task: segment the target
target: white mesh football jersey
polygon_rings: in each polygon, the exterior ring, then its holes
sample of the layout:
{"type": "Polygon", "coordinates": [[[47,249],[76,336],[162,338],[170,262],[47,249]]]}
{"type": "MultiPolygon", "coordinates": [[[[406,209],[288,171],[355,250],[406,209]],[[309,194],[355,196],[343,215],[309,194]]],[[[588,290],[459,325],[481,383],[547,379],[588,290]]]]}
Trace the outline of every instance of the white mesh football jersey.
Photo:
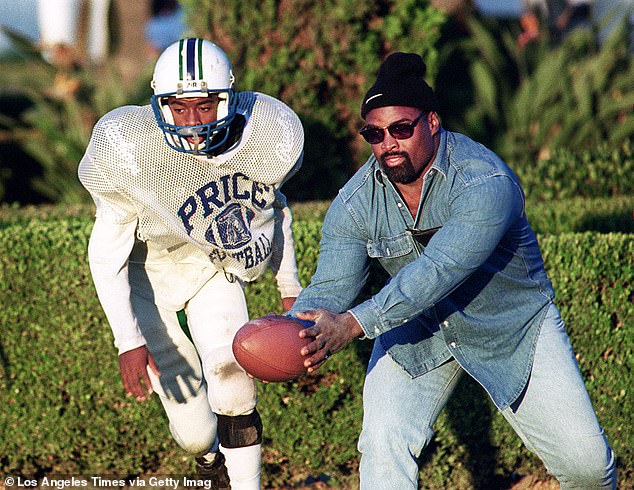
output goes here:
{"type": "Polygon", "coordinates": [[[247,118],[241,139],[227,153],[211,158],[194,156],[173,150],[166,143],[150,106],[126,106],[113,110],[98,121],[78,171],[80,180],[93,197],[99,217],[117,224],[138,219],[137,235],[140,240],[151,242],[154,248],[167,252],[174,262],[187,258],[205,257],[218,269],[234,275],[245,281],[252,281],[261,275],[270,259],[273,245],[274,217],[273,205],[276,191],[284,180],[301,165],[304,137],[302,125],[296,114],[280,100],[255,92],[239,92],[237,112],[247,118]]]}

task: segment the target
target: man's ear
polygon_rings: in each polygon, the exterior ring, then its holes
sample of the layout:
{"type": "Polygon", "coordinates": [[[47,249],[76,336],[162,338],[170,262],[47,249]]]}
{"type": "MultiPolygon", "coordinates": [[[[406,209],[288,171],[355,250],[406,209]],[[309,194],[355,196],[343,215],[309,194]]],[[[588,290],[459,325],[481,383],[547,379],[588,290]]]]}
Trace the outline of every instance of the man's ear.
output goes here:
{"type": "Polygon", "coordinates": [[[439,131],[441,126],[439,117],[437,113],[433,111],[430,111],[427,116],[427,121],[430,132],[433,137],[439,131]]]}

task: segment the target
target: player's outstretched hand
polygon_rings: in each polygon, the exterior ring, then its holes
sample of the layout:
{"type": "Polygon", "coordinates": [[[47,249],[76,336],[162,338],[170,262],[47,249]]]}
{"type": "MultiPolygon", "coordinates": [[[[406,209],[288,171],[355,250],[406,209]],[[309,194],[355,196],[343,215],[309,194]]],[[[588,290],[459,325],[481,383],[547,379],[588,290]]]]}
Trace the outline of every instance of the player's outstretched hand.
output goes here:
{"type": "Polygon", "coordinates": [[[144,401],[153,391],[147,369],[148,365],[156,375],[161,376],[158,367],[155,361],[145,345],[123,353],[119,357],[119,366],[122,379],[125,388],[128,395],[135,397],[137,401],[144,401]]]}
{"type": "Polygon", "coordinates": [[[301,355],[308,356],[303,364],[309,373],[317,369],[333,354],[339,351],[356,338],[363,334],[363,331],[353,315],[349,313],[337,314],[324,309],[318,309],[298,313],[295,315],[298,319],[314,321],[314,325],[299,332],[300,337],[310,337],[315,339],[301,350],[301,355]]]}

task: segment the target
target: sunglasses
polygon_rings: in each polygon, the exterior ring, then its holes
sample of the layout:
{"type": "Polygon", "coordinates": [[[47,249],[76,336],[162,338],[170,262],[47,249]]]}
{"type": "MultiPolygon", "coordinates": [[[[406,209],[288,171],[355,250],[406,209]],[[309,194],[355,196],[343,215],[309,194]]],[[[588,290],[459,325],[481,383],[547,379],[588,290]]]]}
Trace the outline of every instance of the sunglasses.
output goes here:
{"type": "Polygon", "coordinates": [[[377,144],[383,142],[386,128],[390,135],[396,139],[401,140],[410,138],[413,134],[416,126],[425,113],[424,111],[415,119],[409,123],[394,123],[384,128],[370,125],[366,126],[359,131],[361,135],[369,144],[377,144]]]}

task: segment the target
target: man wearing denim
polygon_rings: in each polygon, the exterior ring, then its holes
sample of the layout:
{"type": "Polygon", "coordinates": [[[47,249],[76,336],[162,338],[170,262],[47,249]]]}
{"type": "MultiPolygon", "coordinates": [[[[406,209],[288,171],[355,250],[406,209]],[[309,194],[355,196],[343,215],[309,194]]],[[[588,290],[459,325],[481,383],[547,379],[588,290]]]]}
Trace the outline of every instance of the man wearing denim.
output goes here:
{"type": "Polygon", "coordinates": [[[383,62],[376,81],[364,98],[360,112],[367,124],[360,132],[371,145],[373,155],[339,192],[325,218],[318,266],[310,285],[303,290],[289,313],[316,323],[299,334],[313,340],[302,352],[310,372],[357,337],[376,339],[365,382],[363,429],[359,439],[361,488],[399,489],[416,488],[418,475],[417,458],[433,436],[433,424],[465,372],[478,381],[529,449],[538,455],[563,488],[616,488],[615,458],[594,413],[554,298],[554,291],[544,269],[539,246],[526,218],[524,194],[515,175],[492,151],[462,135],[441,128],[435,95],[424,79],[426,65],[417,54],[395,53],[383,62]],[[376,259],[392,278],[377,294],[360,304],[352,305],[368,276],[370,259],[376,259]]]}

